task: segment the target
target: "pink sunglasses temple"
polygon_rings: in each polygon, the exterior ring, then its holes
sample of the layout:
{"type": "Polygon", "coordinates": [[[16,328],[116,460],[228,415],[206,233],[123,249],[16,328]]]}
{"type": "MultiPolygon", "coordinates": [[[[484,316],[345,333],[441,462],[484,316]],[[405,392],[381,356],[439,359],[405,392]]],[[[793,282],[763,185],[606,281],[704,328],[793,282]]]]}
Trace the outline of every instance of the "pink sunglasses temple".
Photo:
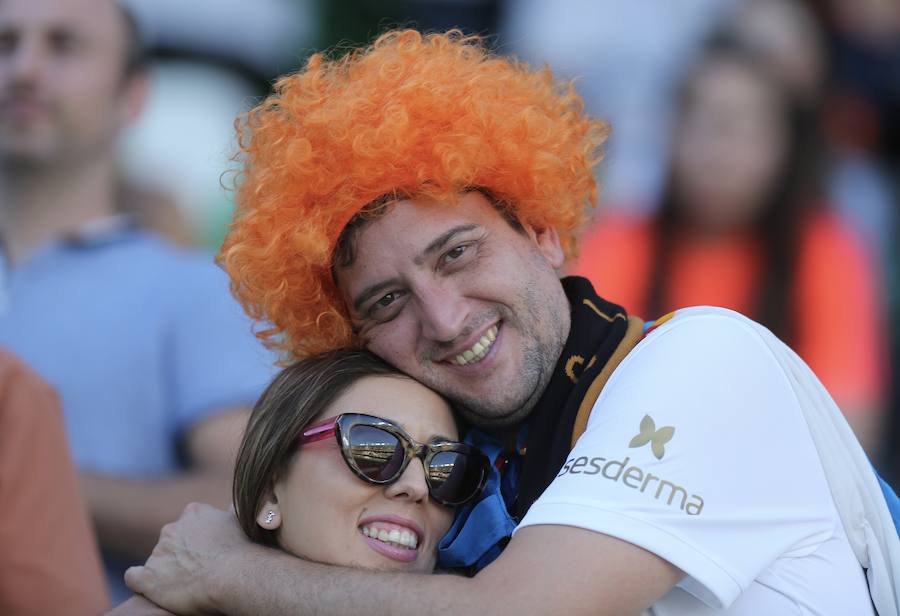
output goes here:
{"type": "Polygon", "coordinates": [[[308,444],[328,439],[334,437],[338,417],[334,417],[326,421],[308,428],[302,433],[298,439],[299,444],[308,444]]]}

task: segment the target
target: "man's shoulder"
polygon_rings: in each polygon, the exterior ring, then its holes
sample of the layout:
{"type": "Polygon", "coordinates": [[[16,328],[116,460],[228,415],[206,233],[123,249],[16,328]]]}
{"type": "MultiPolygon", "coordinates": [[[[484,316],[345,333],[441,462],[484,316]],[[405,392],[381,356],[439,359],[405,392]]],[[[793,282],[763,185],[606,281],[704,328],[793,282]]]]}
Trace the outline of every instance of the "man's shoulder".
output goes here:
{"type": "MultiPolygon", "coordinates": [[[[763,339],[772,335],[765,327],[740,313],[729,309],[711,306],[692,306],[674,311],[654,321],[646,322],[644,338],[638,343],[629,355],[633,356],[657,352],[664,352],[675,357],[680,356],[682,349],[685,354],[693,354],[698,346],[702,347],[711,341],[716,342],[718,347],[725,345],[733,353],[763,348],[763,339]]],[[[630,362],[624,361],[622,368],[630,362]]]]}
{"type": "Polygon", "coordinates": [[[217,297],[228,295],[228,283],[226,274],[216,265],[214,255],[197,249],[177,245],[153,232],[137,229],[124,234],[119,240],[104,246],[83,248],[83,252],[94,250],[93,268],[114,279],[124,278],[126,286],[131,286],[134,291],[143,288],[165,293],[178,305],[180,298],[189,297],[196,298],[210,295],[217,297]]]}
{"type": "Polygon", "coordinates": [[[213,255],[192,247],[186,247],[174,244],[165,238],[151,231],[139,230],[134,230],[123,241],[110,245],[109,250],[110,257],[114,258],[119,254],[127,253],[142,260],[139,263],[152,267],[163,268],[174,272],[183,271],[187,272],[220,270],[215,263],[213,255]]]}
{"type": "Polygon", "coordinates": [[[645,406],[662,406],[678,412],[699,416],[707,401],[714,399],[725,408],[715,412],[728,413],[727,408],[738,408],[728,403],[732,393],[763,386],[770,392],[788,393],[783,368],[770,348],[772,335],[761,325],[741,314],[727,309],[707,306],[697,306],[678,310],[647,325],[645,336],[631,351],[614,371],[593,407],[592,414],[608,415],[610,405],[618,407],[618,413],[637,413],[639,418],[645,406]]]}
{"type": "Polygon", "coordinates": [[[683,326],[688,323],[693,333],[700,333],[708,329],[712,330],[723,327],[729,328],[737,326],[755,331],[764,327],[741,313],[726,308],[703,305],[699,305],[677,309],[653,321],[647,321],[645,339],[655,333],[659,335],[683,326]]]}
{"type": "Polygon", "coordinates": [[[134,357],[157,353],[161,347],[159,343],[173,332],[183,333],[196,324],[203,325],[199,331],[237,331],[236,336],[252,339],[250,327],[240,307],[230,294],[227,275],[215,264],[212,255],[178,247],[152,233],[127,229],[94,241],[59,243],[14,271],[8,285],[8,308],[0,320],[0,340],[59,387],[59,381],[51,376],[47,363],[58,366],[58,372],[69,373],[64,361],[47,356],[48,340],[66,340],[65,348],[85,356],[96,355],[134,357]],[[58,310],[58,297],[66,297],[66,311],[58,310]]]}
{"type": "Polygon", "coordinates": [[[65,280],[98,276],[115,279],[121,277],[157,283],[161,276],[174,279],[196,276],[210,276],[210,272],[222,271],[216,266],[213,255],[196,249],[179,246],[153,232],[133,227],[125,227],[87,235],[66,237],[53,242],[37,253],[22,266],[15,269],[14,278],[21,283],[28,281],[46,284],[55,277],[61,277],[65,280]]]}

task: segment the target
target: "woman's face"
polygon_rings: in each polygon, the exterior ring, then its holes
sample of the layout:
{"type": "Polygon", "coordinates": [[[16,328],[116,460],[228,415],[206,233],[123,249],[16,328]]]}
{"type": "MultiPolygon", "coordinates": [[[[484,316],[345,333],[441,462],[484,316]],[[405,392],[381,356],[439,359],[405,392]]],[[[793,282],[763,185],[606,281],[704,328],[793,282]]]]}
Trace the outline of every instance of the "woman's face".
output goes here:
{"type": "Polygon", "coordinates": [[[735,61],[719,58],[706,63],[692,78],[686,102],[675,137],[673,164],[674,187],[686,218],[698,226],[714,229],[730,228],[750,223],[759,213],[785,160],[787,146],[786,127],[780,111],[778,94],[767,80],[735,61]]]}
{"type": "MultiPolygon", "coordinates": [[[[437,543],[450,527],[454,511],[430,500],[422,460],[412,459],[398,481],[385,486],[368,484],[355,476],[345,463],[335,438],[301,447],[292,462],[287,473],[274,487],[277,506],[278,537],[281,547],[301,557],[324,563],[372,569],[429,572],[434,568],[437,543]],[[365,527],[371,535],[376,531],[409,533],[417,538],[416,549],[402,548],[363,534],[365,527]]],[[[458,435],[450,408],[437,394],[409,378],[392,376],[371,376],[359,380],[343,393],[316,422],[347,412],[363,413],[386,419],[398,425],[414,440],[424,443],[437,437],[443,440],[458,440],[458,435]]],[[[268,512],[265,506],[257,517],[258,522],[268,512]]]]}

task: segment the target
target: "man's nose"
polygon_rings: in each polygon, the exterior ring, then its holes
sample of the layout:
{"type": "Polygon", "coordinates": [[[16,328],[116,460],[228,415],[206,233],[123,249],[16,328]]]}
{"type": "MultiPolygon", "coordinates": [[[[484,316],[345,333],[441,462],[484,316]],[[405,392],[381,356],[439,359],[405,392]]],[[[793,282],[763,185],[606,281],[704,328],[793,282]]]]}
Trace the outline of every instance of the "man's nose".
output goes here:
{"type": "Polygon", "coordinates": [[[468,316],[467,301],[456,289],[449,285],[434,285],[418,291],[418,302],[420,313],[422,336],[427,340],[439,342],[452,342],[463,332],[468,316]]]}

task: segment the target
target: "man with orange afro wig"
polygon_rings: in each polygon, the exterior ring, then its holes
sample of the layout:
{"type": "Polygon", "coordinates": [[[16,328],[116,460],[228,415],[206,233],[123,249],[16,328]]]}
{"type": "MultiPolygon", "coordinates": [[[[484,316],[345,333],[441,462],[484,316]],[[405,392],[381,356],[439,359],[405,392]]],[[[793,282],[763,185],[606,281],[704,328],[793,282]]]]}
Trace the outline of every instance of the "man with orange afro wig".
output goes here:
{"type": "MultiPolygon", "coordinates": [[[[843,528],[854,528],[834,499],[807,423],[812,412],[841,414],[818,398],[820,409],[803,393],[823,391],[806,367],[764,328],[733,312],[711,308],[684,309],[645,328],[642,321],[596,295],[589,280],[558,276],[596,199],[594,171],[608,127],[586,116],[571,84],[557,83],[550,73],[487,52],[479,40],[455,32],[427,35],[408,30],[385,33],[371,47],[331,60],[316,54],[301,72],[279,80],[275,93],[239,121],[242,170],[234,226],[220,253],[235,294],[261,326],[258,335],[288,360],[348,345],[362,345],[450,399],[470,429],[467,438],[491,456],[494,468],[481,500],[462,509],[439,547],[439,564],[473,576],[399,575],[326,567],[247,542],[230,513],[195,505],[165,531],[147,566],[131,569],[125,579],[133,589],[175,613],[315,614],[636,614],[652,606],[654,613],[793,613],[799,604],[821,614],[872,614],[866,579],[843,528]]],[[[887,508],[871,471],[858,489],[876,491],[880,501],[865,515],[872,528],[887,508]]],[[[349,541],[366,540],[357,526],[346,529],[349,541]]],[[[856,442],[848,443],[848,459],[862,455],[856,442]]],[[[398,513],[413,505],[409,496],[396,501],[398,513]]],[[[832,428],[839,437],[850,433],[845,423],[832,428]]]]}

